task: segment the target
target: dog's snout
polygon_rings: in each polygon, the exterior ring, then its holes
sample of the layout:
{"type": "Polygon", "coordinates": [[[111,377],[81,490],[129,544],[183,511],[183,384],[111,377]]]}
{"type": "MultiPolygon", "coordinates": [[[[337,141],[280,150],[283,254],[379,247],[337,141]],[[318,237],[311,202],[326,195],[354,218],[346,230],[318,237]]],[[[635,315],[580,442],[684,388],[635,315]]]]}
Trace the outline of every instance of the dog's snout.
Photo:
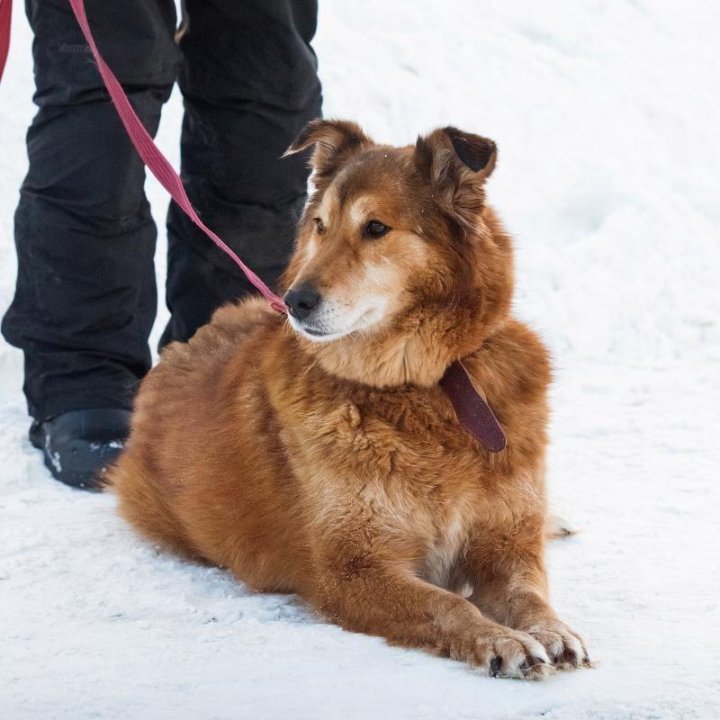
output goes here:
{"type": "Polygon", "coordinates": [[[305,319],[311,312],[320,303],[321,297],[320,293],[311,285],[305,284],[295,289],[291,289],[285,294],[284,301],[291,315],[300,320],[305,319]]]}

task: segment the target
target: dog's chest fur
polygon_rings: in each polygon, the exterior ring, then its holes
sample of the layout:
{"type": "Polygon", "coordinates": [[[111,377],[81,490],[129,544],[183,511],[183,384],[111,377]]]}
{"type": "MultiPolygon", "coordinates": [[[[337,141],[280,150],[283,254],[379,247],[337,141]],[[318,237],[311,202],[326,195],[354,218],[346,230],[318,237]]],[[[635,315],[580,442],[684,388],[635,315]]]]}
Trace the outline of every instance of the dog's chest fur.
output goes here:
{"type": "Polygon", "coordinates": [[[420,391],[397,394],[373,393],[366,397],[326,407],[321,414],[316,406],[302,433],[291,433],[288,457],[301,459],[297,466],[313,526],[330,522],[380,530],[380,535],[404,538],[415,547],[418,575],[436,585],[455,590],[462,588],[463,578],[460,569],[468,541],[478,522],[494,522],[504,513],[488,511],[491,506],[504,506],[502,498],[487,484],[489,456],[454,421],[446,406],[427,393],[420,391]],[[303,472],[308,466],[314,469],[312,473],[303,472]]]}
{"type": "Polygon", "coordinates": [[[462,579],[456,571],[458,565],[462,558],[468,538],[467,525],[459,512],[451,512],[446,521],[439,527],[435,540],[430,547],[423,566],[420,571],[421,576],[436,585],[455,590],[462,579]]]}

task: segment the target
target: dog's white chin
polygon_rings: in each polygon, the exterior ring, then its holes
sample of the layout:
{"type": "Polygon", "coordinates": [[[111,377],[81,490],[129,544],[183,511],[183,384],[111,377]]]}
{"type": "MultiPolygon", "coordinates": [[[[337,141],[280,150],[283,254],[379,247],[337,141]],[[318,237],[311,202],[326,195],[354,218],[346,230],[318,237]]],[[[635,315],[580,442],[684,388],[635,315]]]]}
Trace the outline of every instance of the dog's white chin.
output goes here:
{"type": "Polygon", "coordinates": [[[367,312],[355,322],[343,329],[329,328],[319,328],[307,327],[299,320],[288,314],[288,319],[291,326],[298,334],[313,342],[320,343],[328,342],[342,338],[352,333],[368,329],[377,323],[380,319],[374,320],[369,320],[367,312]]]}

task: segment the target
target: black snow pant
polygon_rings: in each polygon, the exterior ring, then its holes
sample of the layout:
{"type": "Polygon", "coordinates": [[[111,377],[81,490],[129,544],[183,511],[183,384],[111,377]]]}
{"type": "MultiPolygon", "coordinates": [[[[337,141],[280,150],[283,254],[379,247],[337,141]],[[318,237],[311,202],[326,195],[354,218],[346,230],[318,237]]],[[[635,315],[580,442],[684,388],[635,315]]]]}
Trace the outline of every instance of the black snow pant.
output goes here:
{"type": "MultiPolygon", "coordinates": [[[[150,366],[149,334],[155,319],[157,298],[153,260],[157,235],[143,188],[145,172],[109,100],[67,0],[26,0],[26,10],[35,36],[33,47],[38,112],[27,134],[29,165],[15,219],[18,273],[15,297],[3,320],[2,331],[7,341],[25,351],[25,392],[31,416],[41,420],[72,409],[107,407],[130,408],[137,385],[150,366]]],[[[161,110],[178,76],[185,106],[181,145],[183,179],[191,200],[205,221],[270,285],[275,283],[291,252],[295,225],[304,204],[307,172],[303,158],[278,159],[306,122],[321,113],[321,93],[315,56],[310,46],[317,22],[317,0],[188,0],[189,31],[175,44],[176,13],[173,0],[86,0],[88,16],[101,52],[123,85],[147,130],[155,135],[161,110]]],[[[169,250],[166,298],[172,316],[160,343],[190,338],[219,305],[253,291],[236,266],[172,204],[167,221],[169,250]]]]}

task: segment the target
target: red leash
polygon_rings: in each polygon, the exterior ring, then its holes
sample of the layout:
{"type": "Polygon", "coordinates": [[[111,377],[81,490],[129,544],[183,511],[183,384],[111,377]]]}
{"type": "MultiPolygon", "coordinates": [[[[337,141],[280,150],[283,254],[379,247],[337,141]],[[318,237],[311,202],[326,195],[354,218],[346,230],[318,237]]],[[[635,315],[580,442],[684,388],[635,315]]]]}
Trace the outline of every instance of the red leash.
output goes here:
{"type": "MultiPolygon", "coordinates": [[[[100,54],[97,47],[89,25],[83,0],[68,0],[87,43],[90,48],[107,90],[133,145],[147,167],[196,226],[200,228],[211,240],[237,264],[249,281],[269,302],[272,307],[279,312],[285,313],[286,309],[282,300],[272,292],[257,274],[253,272],[223,240],[203,223],[191,203],[180,178],[169,162],[156,145],[136,114],[120,84],[100,54]]],[[[0,80],[3,73],[9,48],[12,5],[12,0],[0,0],[0,80]]]]}
{"type": "Polygon", "coordinates": [[[9,49],[11,25],[12,5],[12,0],[0,0],[0,81],[2,78],[5,67],[9,49]]]}
{"type": "Polygon", "coordinates": [[[287,312],[283,301],[270,290],[257,274],[253,272],[225,242],[202,222],[190,201],[180,178],[167,159],[158,148],[136,114],[120,84],[100,54],[89,26],[84,4],[84,0],[69,0],[71,6],[85,38],[91,50],[111,99],[134,146],[147,167],[196,226],[200,228],[207,236],[237,264],[249,281],[269,302],[272,307],[279,312],[287,312]]]}
{"type": "MultiPolygon", "coordinates": [[[[258,289],[276,311],[286,314],[287,310],[282,301],[238,256],[226,243],[203,223],[191,203],[180,178],[167,159],[158,148],[136,114],[120,84],[100,54],[89,26],[83,0],[68,0],[84,36],[90,48],[109,95],[134,146],[145,164],[178,205],[207,236],[237,264],[252,285],[258,289]]],[[[470,378],[460,360],[452,364],[439,384],[451,401],[461,425],[492,452],[499,452],[506,447],[506,438],[491,409],[472,385],[470,378]]],[[[12,0],[0,0],[0,80],[3,74],[9,47],[11,20],[12,0]]]]}

